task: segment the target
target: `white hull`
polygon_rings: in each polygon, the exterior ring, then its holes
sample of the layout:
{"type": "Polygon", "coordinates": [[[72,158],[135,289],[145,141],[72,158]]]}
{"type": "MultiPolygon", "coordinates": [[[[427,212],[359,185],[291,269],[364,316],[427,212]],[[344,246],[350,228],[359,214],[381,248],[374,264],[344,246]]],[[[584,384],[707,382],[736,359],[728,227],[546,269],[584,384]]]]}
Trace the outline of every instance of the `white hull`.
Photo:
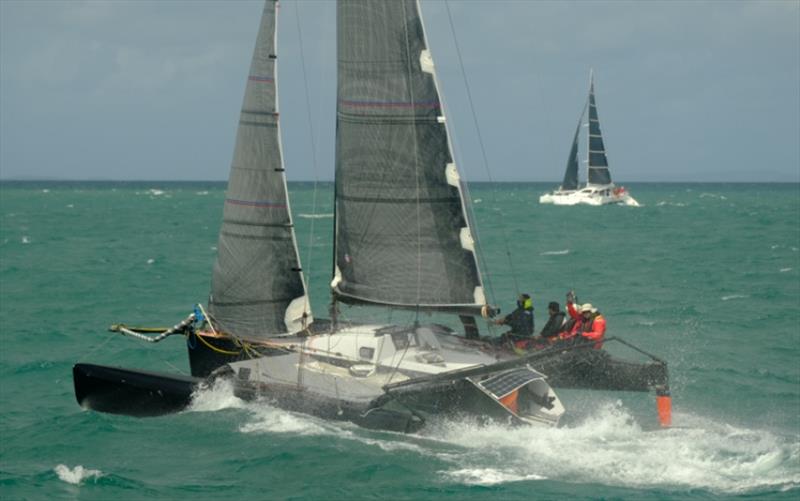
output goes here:
{"type": "Polygon", "coordinates": [[[548,204],[569,206],[582,204],[596,206],[614,204],[638,207],[641,205],[623,188],[612,185],[606,185],[588,186],[580,190],[557,190],[540,196],[539,201],[540,204],[548,204]]]}
{"type": "MultiPolygon", "coordinates": [[[[492,365],[498,361],[494,354],[484,352],[437,326],[422,326],[412,328],[372,325],[352,325],[341,328],[332,334],[320,334],[301,339],[296,338],[274,339],[275,344],[282,344],[288,347],[299,348],[305,357],[303,367],[305,371],[335,376],[341,384],[340,392],[347,386],[356,385],[363,393],[379,395],[383,393],[383,387],[390,382],[401,382],[420,377],[436,375],[466,369],[492,365]]],[[[523,386],[525,392],[535,396],[537,401],[549,401],[551,405],[545,406],[530,400],[524,408],[514,409],[514,416],[527,424],[556,426],[565,411],[564,407],[542,374],[523,386]]],[[[484,391],[480,378],[469,381],[484,391]]],[[[254,363],[250,361],[231,364],[232,367],[254,363]]]]}

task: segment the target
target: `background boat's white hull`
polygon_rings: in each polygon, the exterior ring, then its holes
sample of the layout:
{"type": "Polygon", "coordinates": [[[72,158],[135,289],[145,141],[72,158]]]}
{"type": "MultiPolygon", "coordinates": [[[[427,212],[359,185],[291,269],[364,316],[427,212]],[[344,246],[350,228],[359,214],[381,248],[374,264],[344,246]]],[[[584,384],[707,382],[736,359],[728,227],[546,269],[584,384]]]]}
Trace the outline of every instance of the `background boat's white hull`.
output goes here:
{"type": "Polygon", "coordinates": [[[563,191],[559,190],[539,196],[539,204],[569,205],[577,205],[581,204],[598,206],[600,205],[617,204],[637,207],[641,205],[632,197],[628,193],[624,188],[617,188],[613,185],[606,186],[594,186],[575,191],[563,191]]]}

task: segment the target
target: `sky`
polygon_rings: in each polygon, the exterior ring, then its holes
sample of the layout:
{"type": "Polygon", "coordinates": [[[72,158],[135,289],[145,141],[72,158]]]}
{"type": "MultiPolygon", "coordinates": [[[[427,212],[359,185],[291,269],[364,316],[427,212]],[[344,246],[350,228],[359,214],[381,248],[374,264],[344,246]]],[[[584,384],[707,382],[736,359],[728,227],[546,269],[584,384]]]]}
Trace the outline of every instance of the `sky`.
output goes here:
{"type": "MultiPolygon", "coordinates": [[[[750,1],[629,1],[449,0],[455,36],[443,0],[420,1],[460,172],[469,181],[561,181],[576,122],[586,99],[589,71],[594,68],[598,109],[613,179],[620,182],[800,182],[800,0],[750,1]],[[466,88],[470,91],[479,127],[474,125],[466,88]],[[456,46],[463,57],[463,77],[456,46]],[[486,166],[479,139],[485,146],[486,166]]],[[[168,0],[156,1],[0,0],[0,179],[227,180],[244,88],[262,6],[262,1],[168,0]]],[[[335,99],[335,2],[331,0],[282,0],[279,17],[279,89],[284,158],[289,180],[331,180],[334,172],[335,99]],[[308,101],[304,92],[303,66],[307,72],[308,101]]]]}

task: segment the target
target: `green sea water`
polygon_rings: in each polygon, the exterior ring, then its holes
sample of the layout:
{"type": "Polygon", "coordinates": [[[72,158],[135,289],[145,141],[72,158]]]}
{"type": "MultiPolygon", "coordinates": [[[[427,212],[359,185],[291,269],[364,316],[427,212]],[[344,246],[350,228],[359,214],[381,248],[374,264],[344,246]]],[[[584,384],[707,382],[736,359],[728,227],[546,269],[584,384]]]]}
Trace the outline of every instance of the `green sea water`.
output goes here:
{"type": "MultiPolygon", "coordinates": [[[[540,326],[546,303],[575,288],[581,300],[598,306],[608,320],[608,331],[668,360],[672,381],[674,428],[656,431],[654,395],[559,390],[568,414],[556,429],[481,427],[469,422],[441,422],[417,436],[378,432],[283,411],[264,403],[242,403],[222,387],[200,394],[189,411],[161,418],[139,419],[82,410],[74,400],[70,368],[77,360],[188,374],[186,348],[177,336],[152,346],[105,331],[109,324],[173,325],[207,298],[224,195],[224,183],[1,183],[0,189],[0,499],[417,499],[705,499],[721,497],[796,499],[800,496],[800,187],[796,184],[636,184],[628,187],[644,207],[558,207],[537,205],[538,195],[552,187],[544,184],[473,184],[471,191],[489,296],[507,311],[518,290],[533,294],[540,326]]],[[[332,186],[292,183],[290,189],[299,245],[317,316],[325,316],[331,267],[332,186]]]]}

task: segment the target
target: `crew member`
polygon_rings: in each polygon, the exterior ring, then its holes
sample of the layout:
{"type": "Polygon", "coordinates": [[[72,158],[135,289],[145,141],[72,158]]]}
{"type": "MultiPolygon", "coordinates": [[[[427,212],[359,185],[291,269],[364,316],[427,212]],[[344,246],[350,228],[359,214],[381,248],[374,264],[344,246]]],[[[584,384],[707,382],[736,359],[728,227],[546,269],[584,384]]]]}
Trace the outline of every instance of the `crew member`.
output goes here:
{"type": "Polygon", "coordinates": [[[558,335],[562,330],[565,318],[565,313],[560,310],[560,306],[558,302],[550,302],[548,305],[548,309],[549,319],[539,334],[543,338],[548,341],[551,341],[556,339],[558,335]]]}
{"type": "Polygon", "coordinates": [[[517,308],[509,314],[502,318],[495,320],[495,324],[508,326],[511,329],[500,337],[500,342],[523,340],[532,336],[534,328],[534,310],[531,298],[529,294],[520,294],[517,301],[517,308]]]}
{"type": "Polygon", "coordinates": [[[558,337],[563,340],[577,340],[576,336],[580,336],[580,339],[595,341],[594,349],[601,349],[602,343],[606,328],[606,323],[605,319],[599,311],[589,303],[584,304],[581,306],[576,306],[574,293],[570,292],[567,297],[567,310],[573,322],[569,329],[564,329],[558,337]]]}

